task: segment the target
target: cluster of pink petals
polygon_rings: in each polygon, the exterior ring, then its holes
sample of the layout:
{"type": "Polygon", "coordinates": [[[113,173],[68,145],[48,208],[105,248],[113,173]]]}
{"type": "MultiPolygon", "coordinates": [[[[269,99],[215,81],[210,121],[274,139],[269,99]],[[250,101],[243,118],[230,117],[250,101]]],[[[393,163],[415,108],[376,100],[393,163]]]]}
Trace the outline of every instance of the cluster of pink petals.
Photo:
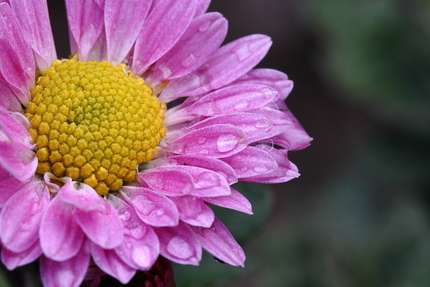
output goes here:
{"type": "Polygon", "coordinates": [[[0,237],[2,246],[1,259],[10,270],[40,258],[41,277],[45,286],[80,286],[91,263],[123,283],[129,282],[137,270],[149,270],[159,255],[177,263],[198,265],[203,249],[230,265],[243,266],[245,258],[244,252],[225,227],[215,216],[208,203],[251,214],[251,204],[230,185],[240,181],[274,183],[284,182],[298,176],[297,167],[288,160],[287,152],[307,147],[311,140],[283,102],[294,85],[284,73],[269,69],[253,69],[266,54],[272,42],[265,35],[250,35],[220,47],[227,33],[227,21],[218,13],[205,13],[210,0],[138,0],[128,1],[106,0],[66,0],[72,53],[77,53],[80,61],[107,60],[115,64],[126,63],[132,71],[161,92],[159,100],[170,104],[164,121],[169,130],[161,143],[159,156],[146,164],[134,182],[122,187],[118,194],[101,197],[89,186],[63,177],[64,186],[59,187],[52,174],[36,175],[37,159],[35,155],[35,145],[27,131],[29,123],[22,114],[24,106],[29,102],[36,69],[45,70],[57,58],[53,41],[46,2],[41,0],[2,0],[0,5],[0,237]]]}

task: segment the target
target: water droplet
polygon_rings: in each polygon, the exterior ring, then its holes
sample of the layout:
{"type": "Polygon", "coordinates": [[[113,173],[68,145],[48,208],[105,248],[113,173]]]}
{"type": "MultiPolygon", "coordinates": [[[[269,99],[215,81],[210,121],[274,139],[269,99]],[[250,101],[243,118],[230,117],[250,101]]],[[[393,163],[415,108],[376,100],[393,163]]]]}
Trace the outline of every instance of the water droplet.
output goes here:
{"type": "Polygon", "coordinates": [[[240,101],[239,103],[235,104],[233,108],[234,108],[234,110],[238,111],[246,109],[249,105],[250,103],[248,101],[244,100],[240,101]]]}
{"type": "Polygon", "coordinates": [[[203,137],[199,137],[197,140],[198,144],[204,144],[207,140],[207,138],[203,137]]]}
{"type": "Polygon", "coordinates": [[[196,59],[194,55],[195,54],[190,53],[185,59],[181,61],[181,65],[184,67],[189,67],[193,65],[196,61],[196,59]]]}
{"type": "Polygon", "coordinates": [[[264,173],[269,171],[269,168],[266,166],[262,164],[256,166],[252,169],[257,173],[264,173]]]}
{"type": "Polygon", "coordinates": [[[200,33],[201,32],[204,32],[208,30],[211,26],[211,22],[209,21],[207,21],[203,23],[202,24],[199,28],[200,33]]]}
{"type": "Polygon", "coordinates": [[[241,62],[242,62],[252,55],[252,53],[249,48],[248,45],[243,45],[233,50],[233,52],[237,57],[237,59],[241,62]]]}
{"type": "Polygon", "coordinates": [[[180,259],[181,259],[185,260],[190,258],[194,255],[194,251],[191,245],[187,243],[184,239],[179,236],[176,236],[171,239],[167,245],[167,251],[172,255],[180,259]]]}
{"type": "Polygon", "coordinates": [[[151,264],[152,258],[151,254],[155,252],[154,251],[152,247],[145,245],[140,245],[133,250],[132,254],[132,258],[135,263],[139,266],[143,268],[147,267],[151,264]]]}
{"type": "Polygon", "coordinates": [[[125,221],[129,220],[131,216],[129,211],[125,208],[121,208],[123,209],[118,210],[118,214],[121,220],[125,221]]]}
{"type": "Polygon", "coordinates": [[[154,203],[146,197],[142,195],[138,195],[140,196],[136,196],[132,201],[133,205],[139,213],[141,213],[145,215],[148,215],[156,208],[154,203]]]}
{"type": "Polygon", "coordinates": [[[255,124],[255,127],[259,129],[265,129],[270,127],[271,125],[271,123],[269,121],[265,120],[259,120],[261,121],[257,121],[255,124]]]}
{"type": "Polygon", "coordinates": [[[202,172],[195,177],[195,183],[198,188],[204,188],[215,187],[220,186],[220,182],[219,178],[215,174],[208,172],[202,172]]]}
{"type": "Polygon", "coordinates": [[[248,167],[244,166],[241,168],[242,173],[243,172],[244,172],[248,170],[248,167]]]}
{"type": "Polygon", "coordinates": [[[217,148],[219,152],[223,153],[228,152],[232,150],[236,147],[238,143],[241,138],[238,135],[234,134],[224,134],[220,136],[217,141],[217,148]]]}
{"type": "Polygon", "coordinates": [[[128,249],[132,249],[133,246],[132,243],[128,242],[126,242],[125,245],[128,249]]]}

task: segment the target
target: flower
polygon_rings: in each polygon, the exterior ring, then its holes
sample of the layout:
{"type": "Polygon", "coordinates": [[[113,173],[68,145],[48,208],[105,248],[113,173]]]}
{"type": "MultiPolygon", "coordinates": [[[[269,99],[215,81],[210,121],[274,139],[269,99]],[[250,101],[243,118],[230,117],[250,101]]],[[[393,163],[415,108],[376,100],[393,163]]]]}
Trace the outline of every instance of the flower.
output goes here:
{"type": "Polygon", "coordinates": [[[229,265],[243,266],[245,258],[244,252],[226,228],[215,216],[208,203],[252,214],[250,202],[230,185],[240,181],[272,183],[284,182],[298,176],[297,167],[288,160],[287,152],[307,147],[311,140],[283,102],[294,85],[284,73],[269,69],[253,69],[267,52],[271,44],[269,37],[262,35],[251,35],[221,46],[227,31],[227,21],[218,13],[205,13],[210,0],[138,0],[130,1],[100,0],[66,0],[72,56],[68,59],[57,60],[46,3],[39,0],[11,0],[0,3],[0,96],[0,236],[2,247],[1,259],[9,270],[40,258],[41,278],[45,286],[80,286],[91,263],[123,283],[128,282],[138,270],[149,270],[160,255],[179,264],[199,264],[202,248],[229,265]]]}

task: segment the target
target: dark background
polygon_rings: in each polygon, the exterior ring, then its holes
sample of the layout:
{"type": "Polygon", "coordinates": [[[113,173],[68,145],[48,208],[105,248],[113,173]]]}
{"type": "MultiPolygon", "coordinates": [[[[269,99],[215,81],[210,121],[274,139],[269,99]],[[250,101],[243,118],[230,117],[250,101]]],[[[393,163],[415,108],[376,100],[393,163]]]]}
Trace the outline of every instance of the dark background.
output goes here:
{"type": "MultiPolygon", "coordinates": [[[[382,0],[213,0],[209,10],[221,12],[229,21],[229,32],[226,42],[250,34],[259,33],[269,35],[274,43],[268,54],[259,66],[282,70],[295,82],[295,87],[286,103],[315,141],[306,150],[290,152],[290,158],[300,169],[301,177],[290,182],[270,187],[257,185],[238,186],[253,202],[255,215],[251,216],[219,211],[219,215],[245,249],[248,257],[245,268],[224,266],[205,255],[201,267],[174,265],[178,286],[276,286],[300,287],[361,286],[430,286],[430,235],[429,230],[430,176],[430,83],[430,1],[382,0]]],[[[65,13],[62,1],[50,0],[50,11],[59,57],[67,57],[69,52],[65,13]]]]}

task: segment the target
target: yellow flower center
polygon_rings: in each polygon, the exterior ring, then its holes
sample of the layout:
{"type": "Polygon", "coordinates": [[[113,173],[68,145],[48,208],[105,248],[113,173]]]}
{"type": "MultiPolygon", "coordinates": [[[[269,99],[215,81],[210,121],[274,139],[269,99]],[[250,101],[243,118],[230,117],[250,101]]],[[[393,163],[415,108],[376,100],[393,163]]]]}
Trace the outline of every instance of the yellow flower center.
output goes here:
{"type": "Polygon", "coordinates": [[[26,106],[25,115],[31,123],[29,132],[36,144],[39,163],[37,173],[51,172],[58,177],[67,176],[90,185],[101,195],[105,195],[111,190],[116,191],[122,186],[124,181],[131,181],[135,179],[137,166],[153,158],[157,151],[157,146],[167,130],[162,123],[166,106],[155,97],[142,78],[135,77],[133,73],[127,70],[124,64],[114,66],[108,62],[80,62],[75,58],[63,61],[56,60],[50,68],[46,69],[36,81],[36,85],[31,91],[32,101],[26,106]]]}

